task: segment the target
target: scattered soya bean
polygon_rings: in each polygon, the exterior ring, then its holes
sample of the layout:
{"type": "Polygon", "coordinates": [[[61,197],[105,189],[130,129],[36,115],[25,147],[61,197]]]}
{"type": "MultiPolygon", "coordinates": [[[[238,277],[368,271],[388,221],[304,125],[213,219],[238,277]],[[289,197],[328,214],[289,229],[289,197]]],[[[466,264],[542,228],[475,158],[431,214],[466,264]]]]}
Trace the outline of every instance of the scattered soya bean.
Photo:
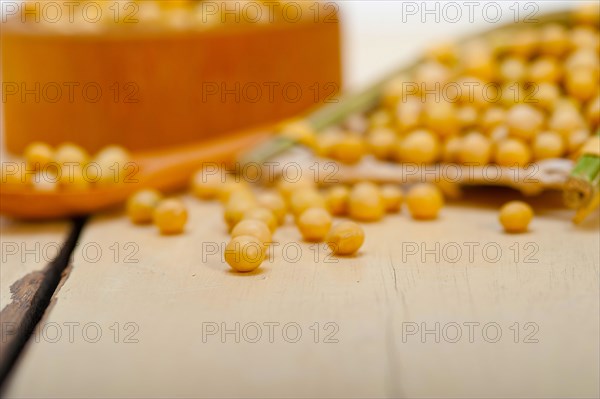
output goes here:
{"type": "Polygon", "coordinates": [[[311,242],[320,242],[324,240],[330,230],[332,222],[332,216],[323,208],[317,207],[315,208],[309,208],[306,210],[298,217],[296,222],[304,240],[311,242]]]}
{"type": "Polygon", "coordinates": [[[349,203],[349,214],[352,219],[361,221],[372,222],[380,220],[385,215],[385,204],[380,189],[376,184],[369,182],[362,182],[355,185],[350,192],[349,203]]]}
{"type": "Polygon", "coordinates": [[[272,236],[271,232],[268,227],[265,223],[259,220],[253,220],[250,219],[246,220],[242,220],[232,229],[231,234],[232,238],[243,235],[248,236],[253,236],[260,240],[260,242],[267,246],[272,242],[272,236]]]}
{"type": "Polygon", "coordinates": [[[150,223],[153,219],[153,213],[158,203],[162,200],[162,196],[157,190],[145,189],[137,192],[128,199],[126,207],[128,216],[133,223],[139,224],[150,223]]]}
{"type": "Polygon", "coordinates": [[[27,146],[23,154],[28,168],[32,170],[37,170],[41,169],[48,164],[54,160],[54,151],[48,144],[40,142],[34,142],[27,146]]]}
{"type": "Polygon", "coordinates": [[[330,231],[326,238],[326,241],[333,254],[337,255],[346,256],[352,255],[358,251],[364,243],[365,235],[363,230],[357,223],[350,221],[345,221],[334,226],[330,231]]]}
{"type": "Polygon", "coordinates": [[[224,252],[224,258],[230,267],[236,271],[244,273],[253,271],[261,265],[266,255],[266,249],[262,242],[254,236],[246,235],[241,235],[233,238],[227,245],[224,252]]]}
{"type": "Polygon", "coordinates": [[[61,166],[67,164],[75,164],[82,167],[86,165],[89,161],[90,157],[86,150],[80,146],[73,143],[64,143],[57,147],[54,153],[54,157],[53,161],[57,163],[61,166]]]}
{"type": "Polygon", "coordinates": [[[159,202],[153,212],[153,222],[158,228],[161,234],[168,235],[180,234],[184,231],[188,218],[188,212],[183,202],[177,199],[170,198],[162,200],[159,202]]]}
{"type": "Polygon", "coordinates": [[[325,200],[326,206],[329,211],[332,215],[338,216],[342,216],[347,214],[348,210],[348,205],[350,194],[350,189],[343,185],[335,185],[327,190],[325,194],[325,200]]]}
{"type": "Polygon", "coordinates": [[[533,210],[529,205],[521,201],[511,201],[501,207],[499,215],[499,219],[505,231],[509,233],[521,233],[527,231],[529,224],[533,217],[533,210]]]}
{"type": "Polygon", "coordinates": [[[413,218],[416,219],[428,220],[437,218],[438,214],[444,203],[443,193],[434,185],[427,183],[422,183],[415,185],[409,189],[406,200],[408,208],[413,218]]]}
{"type": "Polygon", "coordinates": [[[395,213],[400,211],[403,200],[403,193],[398,185],[390,184],[386,184],[381,187],[381,195],[383,199],[384,205],[386,212],[391,213],[395,213]]]}

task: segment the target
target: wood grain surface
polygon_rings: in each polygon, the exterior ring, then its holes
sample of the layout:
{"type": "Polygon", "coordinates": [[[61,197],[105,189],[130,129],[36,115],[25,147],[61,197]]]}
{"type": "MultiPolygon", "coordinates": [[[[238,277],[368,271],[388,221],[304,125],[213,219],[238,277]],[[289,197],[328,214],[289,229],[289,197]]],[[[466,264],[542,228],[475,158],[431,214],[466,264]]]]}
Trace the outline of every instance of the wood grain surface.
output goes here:
{"type": "Polygon", "coordinates": [[[78,232],[73,230],[68,222],[55,222],[43,224],[22,224],[11,222],[3,218],[0,222],[0,242],[2,259],[0,269],[0,381],[5,380],[26,341],[46,309],[64,270],[68,263],[73,244],[75,244],[78,232]]]}
{"type": "Polygon", "coordinates": [[[71,275],[55,297],[56,303],[39,327],[6,391],[6,397],[398,397],[452,396],[457,397],[597,397],[599,393],[598,345],[599,305],[598,267],[600,260],[598,214],[580,228],[573,227],[557,195],[548,194],[533,200],[537,214],[529,233],[518,235],[503,234],[497,220],[497,206],[519,194],[509,190],[467,190],[464,199],[446,206],[439,221],[415,222],[404,213],[387,217],[383,223],[365,225],[367,240],[358,256],[337,261],[327,257],[328,251],[299,242],[299,233],[291,224],[279,230],[275,237],[280,245],[271,249],[271,257],[257,274],[234,275],[213,248],[228,241],[219,205],[185,197],[192,218],[183,236],[160,237],[154,227],[135,227],[118,215],[104,215],[88,225],[74,254],[71,275]]]}

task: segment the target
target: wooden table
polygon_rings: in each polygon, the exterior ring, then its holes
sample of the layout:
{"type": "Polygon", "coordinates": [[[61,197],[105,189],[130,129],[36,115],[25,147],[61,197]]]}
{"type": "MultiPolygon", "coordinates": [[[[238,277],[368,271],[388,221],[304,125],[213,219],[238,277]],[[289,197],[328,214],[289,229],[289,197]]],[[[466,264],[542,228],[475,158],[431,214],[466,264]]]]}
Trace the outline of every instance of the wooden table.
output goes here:
{"type": "Polygon", "coordinates": [[[599,284],[600,245],[597,213],[582,227],[573,227],[556,194],[531,199],[538,214],[528,234],[504,235],[496,219],[498,205],[517,194],[511,190],[468,190],[463,200],[449,204],[438,221],[416,223],[404,213],[387,217],[382,223],[365,225],[367,240],[359,255],[349,259],[330,259],[325,249],[299,242],[299,233],[291,224],[279,230],[275,237],[280,245],[271,250],[271,258],[258,273],[243,275],[231,273],[216,248],[228,240],[219,205],[184,196],[191,213],[189,227],[183,236],[161,237],[153,227],[133,227],[120,213],[95,217],[85,228],[73,256],[73,267],[26,349],[4,394],[8,397],[200,397],[382,397],[386,396],[521,397],[598,397],[599,284]]]}
{"type": "MultiPolygon", "coordinates": [[[[281,228],[275,236],[279,244],[259,272],[247,275],[232,274],[222,260],[218,247],[227,241],[220,206],[184,196],[192,217],[185,235],[161,238],[152,227],[134,227],[118,212],[96,216],[87,223],[74,250],[71,265],[3,390],[6,397],[427,397],[599,397],[599,295],[600,233],[598,212],[577,229],[570,222],[571,212],[561,209],[559,195],[546,195],[532,199],[537,215],[528,234],[504,235],[497,222],[497,207],[519,194],[508,190],[468,190],[462,200],[448,204],[437,222],[414,222],[404,213],[387,217],[382,223],[364,225],[368,237],[358,257],[334,261],[322,247],[299,243],[299,234],[292,225],[281,228]]],[[[422,49],[423,45],[447,36],[448,32],[467,34],[481,29],[481,24],[396,24],[398,2],[350,2],[345,6],[347,80],[352,88],[367,83],[422,49]]],[[[25,224],[2,221],[1,242],[22,243],[27,247],[65,241],[72,227],[69,223],[25,224]]],[[[43,269],[49,263],[30,256],[22,263],[19,252],[0,264],[0,307],[4,309],[14,302],[9,287],[31,272],[43,269]]],[[[565,5],[540,2],[541,12],[565,5]]]]}

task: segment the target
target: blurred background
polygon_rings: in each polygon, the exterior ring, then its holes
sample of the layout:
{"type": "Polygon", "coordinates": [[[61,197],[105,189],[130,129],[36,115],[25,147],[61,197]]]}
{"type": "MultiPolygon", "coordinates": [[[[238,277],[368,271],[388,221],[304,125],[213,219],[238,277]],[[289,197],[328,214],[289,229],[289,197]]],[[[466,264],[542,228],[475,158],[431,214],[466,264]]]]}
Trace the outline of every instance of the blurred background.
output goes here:
{"type": "Polygon", "coordinates": [[[346,88],[351,89],[361,87],[382,77],[418,56],[427,48],[441,41],[446,41],[490,29],[514,20],[518,12],[521,17],[529,15],[533,18],[537,15],[554,11],[572,9],[582,5],[593,3],[593,1],[565,1],[549,0],[529,2],[525,1],[427,1],[350,1],[339,1],[342,19],[343,34],[344,76],[346,80],[346,88]],[[500,15],[496,14],[496,10],[501,10],[500,15]]]}
{"type": "MultiPolygon", "coordinates": [[[[30,206],[34,216],[55,218],[47,223],[28,223],[0,217],[3,242],[23,244],[24,249],[51,244],[72,250],[59,262],[67,277],[48,296],[47,311],[37,312],[42,328],[52,323],[92,322],[101,325],[105,334],[102,342],[30,339],[9,382],[7,397],[164,397],[168,396],[279,397],[420,397],[598,397],[598,222],[578,228],[571,225],[572,211],[564,208],[560,190],[533,198],[526,191],[468,188],[466,198],[454,201],[451,195],[439,221],[420,222],[408,209],[374,223],[363,223],[367,239],[358,255],[330,264],[316,261],[313,252],[305,250],[297,263],[276,255],[255,274],[236,274],[226,265],[220,250],[207,257],[200,243],[225,243],[230,239],[220,202],[199,201],[194,179],[190,191],[174,193],[189,214],[177,236],[166,237],[153,225],[140,226],[120,207],[129,197],[130,184],[73,186],[64,181],[49,187],[1,188],[16,213],[30,206]],[[286,342],[202,342],[201,334],[206,322],[256,321],[303,322],[305,342],[290,345],[286,342]],[[503,341],[491,346],[486,340],[455,342],[405,341],[405,321],[443,323],[469,322],[498,323],[505,330],[503,341]],[[492,243],[504,249],[503,261],[433,261],[422,253],[408,258],[399,243],[409,240],[431,249],[449,239],[462,243],[492,243]],[[497,217],[502,204],[517,197],[536,206],[533,228],[520,236],[504,233],[497,217]],[[314,345],[310,327],[316,321],[340,323],[340,345],[314,345]],[[111,339],[116,324],[140,328],[139,343],[121,346],[111,339]],[[513,339],[514,324],[518,325],[540,325],[540,346],[513,339]],[[134,243],[136,262],[115,261],[110,250],[134,243]],[[535,247],[535,263],[517,262],[512,249],[535,247]],[[91,260],[81,249],[90,243],[104,250],[104,258],[91,260]],[[92,213],[92,217],[72,223],[54,217],[92,213]],[[112,191],[116,194],[96,209],[84,207],[112,191]],[[67,208],[56,211],[48,198],[67,208]]],[[[17,157],[34,140],[51,148],[52,158],[71,141],[68,156],[84,154],[79,162],[97,161],[107,145],[120,144],[119,162],[144,162],[138,154],[179,144],[192,147],[201,138],[212,136],[234,142],[226,133],[293,118],[337,95],[357,92],[417,60],[430,46],[467,37],[524,19],[535,25],[538,16],[599,1],[293,1],[310,16],[320,6],[319,22],[271,24],[197,23],[176,11],[183,1],[143,2],[117,1],[80,2],[126,12],[131,3],[139,6],[140,25],[131,28],[119,23],[21,23],[21,7],[43,8],[52,3],[0,0],[2,23],[2,143],[17,157]],[[298,101],[236,101],[239,90],[221,97],[220,84],[298,83],[306,94],[298,101]],[[105,91],[97,103],[79,96],[72,102],[65,93],[57,102],[48,101],[45,90],[24,95],[21,84],[62,82],[93,83],[105,91]],[[327,15],[336,15],[332,23],[323,23],[327,15]]],[[[53,259],[32,260],[19,250],[2,262],[0,309],[32,298],[12,291],[23,279],[39,276],[53,259]]],[[[278,231],[277,241],[297,245],[302,240],[297,228],[289,223],[278,231]]],[[[208,6],[255,6],[255,1],[204,1],[208,6]]],[[[336,161],[353,166],[356,159],[344,159],[347,141],[339,138],[336,161]]],[[[180,174],[179,188],[187,187],[200,164],[180,174]]],[[[356,144],[358,133],[343,120],[344,138],[356,144]]],[[[421,148],[420,143],[400,148],[400,158],[421,148]]],[[[374,159],[359,140],[358,158],[374,159]]],[[[436,133],[445,129],[445,119],[435,122],[436,133]]],[[[399,99],[383,105],[397,111],[399,99]]],[[[409,132],[402,131],[397,143],[404,143],[409,132]]],[[[561,150],[569,169],[574,161],[561,150]]],[[[362,122],[377,113],[361,113],[362,122]]],[[[406,161],[427,166],[429,161],[406,161]]]]}
{"type": "Polygon", "coordinates": [[[189,143],[197,139],[282,120],[324,104],[341,91],[352,92],[368,86],[413,61],[430,46],[523,19],[535,24],[537,16],[559,9],[573,8],[585,2],[568,1],[510,2],[394,1],[284,2],[273,8],[262,8],[260,22],[253,20],[258,2],[165,1],[161,2],[99,1],[80,2],[72,9],[64,7],[59,17],[53,3],[2,0],[3,40],[3,115],[9,152],[20,153],[32,141],[47,141],[51,146],[74,140],[90,152],[109,144],[120,144],[131,150],[159,148],[169,144],[189,143]],[[77,82],[76,95],[90,82],[103,92],[97,102],[76,97],[69,102],[65,84],[69,81],[77,82]],[[299,99],[267,100],[267,85],[271,81],[281,86],[290,83],[292,96],[297,86],[303,89],[299,99]],[[50,82],[62,84],[60,98],[35,101],[23,93],[37,83],[44,83],[37,91],[44,95],[55,92],[50,82]],[[241,101],[226,92],[241,82],[241,101]],[[198,10],[193,17],[181,12],[181,6],[198,10]],[[92,18],[97,7],[104,12],[98,22],[92,18]],[[255,86],[263,89],[256,101],[252,98],[255,86]],[[42,128],[29,115],[46,121],[42,128]],[[140,140],[136,131],[145,131],[145,140],[140,140]],[[273,16],[275,23],[265,22],[265,15],[273,16]],[[300,10],[302,17],[295,21],[293,15],[300,10]],[[239,10],[238,18],[230,10],[239,10]]]}

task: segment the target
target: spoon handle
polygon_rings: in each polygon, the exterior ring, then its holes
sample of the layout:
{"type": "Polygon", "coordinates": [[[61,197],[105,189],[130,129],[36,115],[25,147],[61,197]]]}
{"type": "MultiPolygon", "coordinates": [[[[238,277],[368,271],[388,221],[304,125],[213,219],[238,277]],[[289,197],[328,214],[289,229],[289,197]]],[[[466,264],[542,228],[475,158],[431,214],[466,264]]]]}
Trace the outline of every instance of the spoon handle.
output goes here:
{"type": "Polygon", "coordinates": [[[269,138],[272,134],[267,128],[254,129],[237,134],[220,137],[196,144],[138,154],[134,161],[139,166],[142,185],[168,191],[181,188],[185,186],[195,171],[209,164],[221,167],[231,167],[236,161],[241,153],[251,148],[261,141],[269,138]]]}

